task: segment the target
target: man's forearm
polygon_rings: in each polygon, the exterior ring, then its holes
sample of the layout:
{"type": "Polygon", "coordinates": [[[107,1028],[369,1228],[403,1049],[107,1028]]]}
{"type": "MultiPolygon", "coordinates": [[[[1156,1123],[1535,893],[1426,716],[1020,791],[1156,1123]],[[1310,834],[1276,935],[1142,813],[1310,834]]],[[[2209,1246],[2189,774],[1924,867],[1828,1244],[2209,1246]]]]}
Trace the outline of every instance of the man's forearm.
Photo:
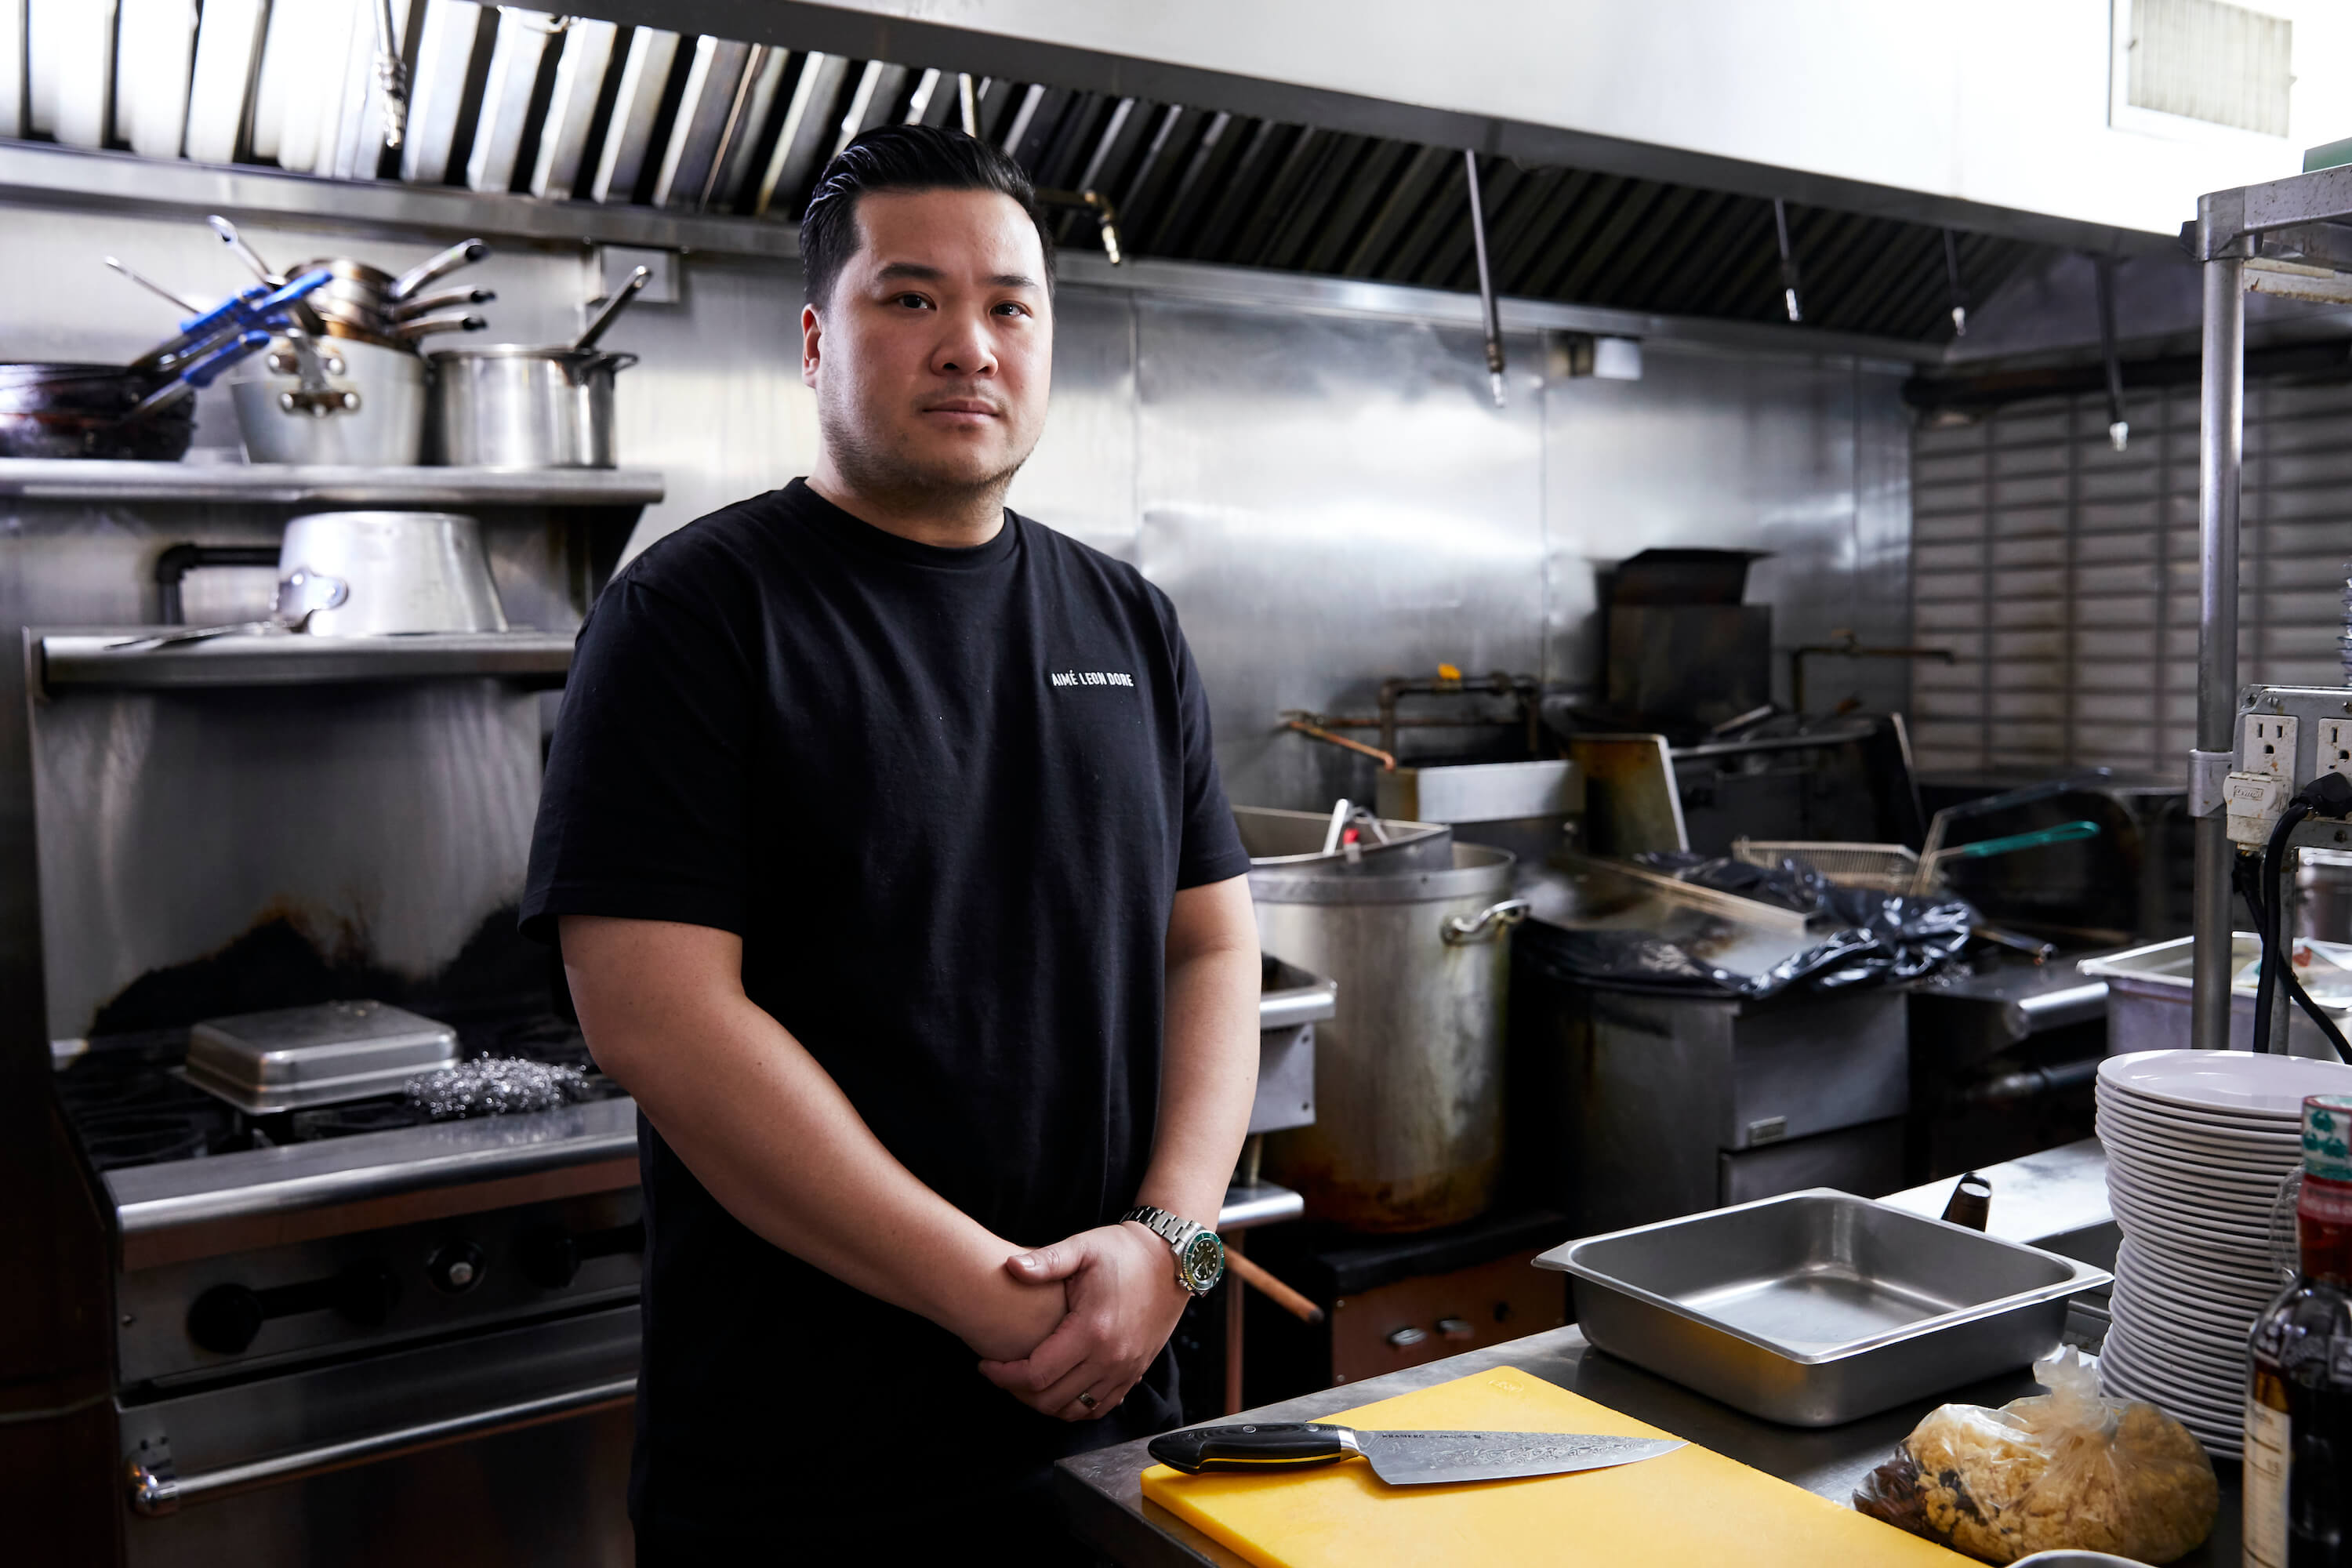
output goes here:
{"type": "Polygon", "coordinates": [[[1239,879],[1180,893],[1168,954],[1163,1056],[1157,1129],[1151,1159],[1138,1200],[1213,1227],[1246,1131],[1255,1087],[1258,1051],[1257,1008],[1261,982],[1258,945],[1246,884],[1239,879]]]}
{"type": "Polygon", "coordinates": [[[726,933],[658,922],[568,917],[562,922],[566,967],[589,1044],[601,1067],[635,1096],[649,1120],[715,1199],[757,1235],[857,1289],[942,1324],[986,1356],[1024,1356],[1061,1317],[1061,1289],[1024,1284],[1006,1274],[1003,1262],[1015,1249],[924,1185],[881,1144],[824,1068],[772,1017],[741,993],[726,933]]]}

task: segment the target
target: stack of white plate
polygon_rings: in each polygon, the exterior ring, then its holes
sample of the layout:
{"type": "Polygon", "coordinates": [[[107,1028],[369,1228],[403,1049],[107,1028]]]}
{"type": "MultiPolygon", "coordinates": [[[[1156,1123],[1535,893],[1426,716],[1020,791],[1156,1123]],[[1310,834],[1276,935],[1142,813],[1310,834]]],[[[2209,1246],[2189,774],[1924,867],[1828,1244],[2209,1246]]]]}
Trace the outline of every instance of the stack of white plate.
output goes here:
{"type": "Polygon", "coordinates": [[[2300,1116],[2306,1095],[2352,1091],[2352,1066],[2235,1051],[2171,1050],[2119,1055],[2102,1063],[2097,1082],[2098,1133],[2108,1157],[2108,1187],[2113,1212],[2123,1235],[2112,1297],[2113,1322],[2101,1360],[2103,1385],[2109,1394],[2146,1399],[2183,1423],[2215,1454],[2240,1455],[2247,1343],[2253,1321],[2284,1286],[2273,1219],[2284,1182],[2300,1165],[2300,1116]]]}

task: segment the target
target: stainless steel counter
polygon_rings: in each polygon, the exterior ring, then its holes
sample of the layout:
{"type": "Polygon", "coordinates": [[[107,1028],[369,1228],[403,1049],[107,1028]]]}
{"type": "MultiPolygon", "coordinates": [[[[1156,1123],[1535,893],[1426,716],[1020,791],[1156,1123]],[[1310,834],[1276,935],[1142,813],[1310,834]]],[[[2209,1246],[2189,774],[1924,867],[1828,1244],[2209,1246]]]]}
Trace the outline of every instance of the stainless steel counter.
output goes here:
{"type": "MultiPolygon", "coordinates": [[[[1301,1421],[1325,1418],[1338,1412],[1500,1366],[1512,1366],[1833,1500],[1847,1502],[1856,1486],[1937,1403],[1955,1402],[1996,1405],[2035,1390],[2029,1373],[2021,1371],[1838,1427],[1803,1430],[1759,1421],[1591,1348],[1571,1326],[1382,1376],[1345,1389],[1322,1391],[1230,1417],[1234,1421],[1301,1421]]],[[[1127,1568],[1243,1568],[1246,1562],[1141,1498],[1139,1477],[1150,1462],[1143,1439],[1060,1461],[1055,1484],[1079,1538],[1127,1568]]],[[[2206,1545],[2178,1561],[2181,1568],[2234,1568],[2240,1560],[2238,1467],[2223,1464],[2221,1513],[2206,1545]]]]}
{"type": "MultiPolygon", "coordinates": [[[[2107,1158],[2096,1139],[2086,1139],[1979,1170],[1992,1190],[1986,1229],[1992,1236],[2040,1247],[2112,1269],[2120,1236],[2114,1221],[2105,1186],[2107,1158]]],[[[1912,1213],[1940,1218],[1957,1179],[1947,1178],[1884,1196],[1880,1201],[1912,1213]]]]}
{"type": "MultiPolygon", "coordinates": [[[[2021,1371],[1843,1426],[1816,1429],[1787,1427],[1756,1419],[1592,1349],[1572,1325],[1330,1391],[1322,1391],[1233,1416],[1232,1420],[1310,1420],[1501,1365],[1514,1366],[1825,1497],[1846,1503],[1857,1484],[1936,1404],[1954,1402],[1996,1405],[2034,1390],[2029,1372],[2021,1371]]],[[[1244,1562],[1141,1498],[1139,1477],[1150,1461],[1140,1440],[1061,1461],[1056,1483],[1080,1537],[1129,1568],[1236,1568],[1244,1562]]],[[[1989,1232],[2095,1262],[2101,1245],[2111,1266],[2115,1229],[2105,1196],[2105,1156],[2095,1140],[2084,1140],[1981,1171],[1992,1185],[1989,1232]]],[[[2221,1463],[2222,1509],[2211,1540],[2179,1563],[2189,1568],[2234,1568],[2240,1558],[2238,1468],[2221,1463]]],[[[1948,1178],[1890,1195],[1883,1201],[1915,1213],[1939,1215],[1954,1184],[1948,1178]]]]}

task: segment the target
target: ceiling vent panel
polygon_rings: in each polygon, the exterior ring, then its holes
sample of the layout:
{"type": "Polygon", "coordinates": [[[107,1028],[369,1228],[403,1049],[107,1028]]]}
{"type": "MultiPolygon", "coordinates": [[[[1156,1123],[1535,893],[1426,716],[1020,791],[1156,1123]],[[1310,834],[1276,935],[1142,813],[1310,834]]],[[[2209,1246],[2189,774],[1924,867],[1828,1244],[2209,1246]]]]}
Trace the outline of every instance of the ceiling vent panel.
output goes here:
{"type": "Polygon", "coordinates": [[[571,196],[578,184],[619,29],[614,23],[573,17],[564,33],[528,191],[535,196],[571,196]]]}

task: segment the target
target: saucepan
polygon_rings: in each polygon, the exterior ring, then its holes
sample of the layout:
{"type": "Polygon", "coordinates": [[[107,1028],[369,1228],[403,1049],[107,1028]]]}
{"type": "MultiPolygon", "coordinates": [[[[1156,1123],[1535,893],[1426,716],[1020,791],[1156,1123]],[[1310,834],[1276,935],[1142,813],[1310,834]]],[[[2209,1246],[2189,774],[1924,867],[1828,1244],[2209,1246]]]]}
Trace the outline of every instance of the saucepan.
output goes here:
{"type": "Polygon", "coordinates": [[[568,346],[494,345],[434,353],[426,461],[439,464],[501,468],[615,467],[613,405],[614,375],[636,362],[636,355],[601,352],[595,343],[651,275],[641,266],[576,342],[568,346]]]}

